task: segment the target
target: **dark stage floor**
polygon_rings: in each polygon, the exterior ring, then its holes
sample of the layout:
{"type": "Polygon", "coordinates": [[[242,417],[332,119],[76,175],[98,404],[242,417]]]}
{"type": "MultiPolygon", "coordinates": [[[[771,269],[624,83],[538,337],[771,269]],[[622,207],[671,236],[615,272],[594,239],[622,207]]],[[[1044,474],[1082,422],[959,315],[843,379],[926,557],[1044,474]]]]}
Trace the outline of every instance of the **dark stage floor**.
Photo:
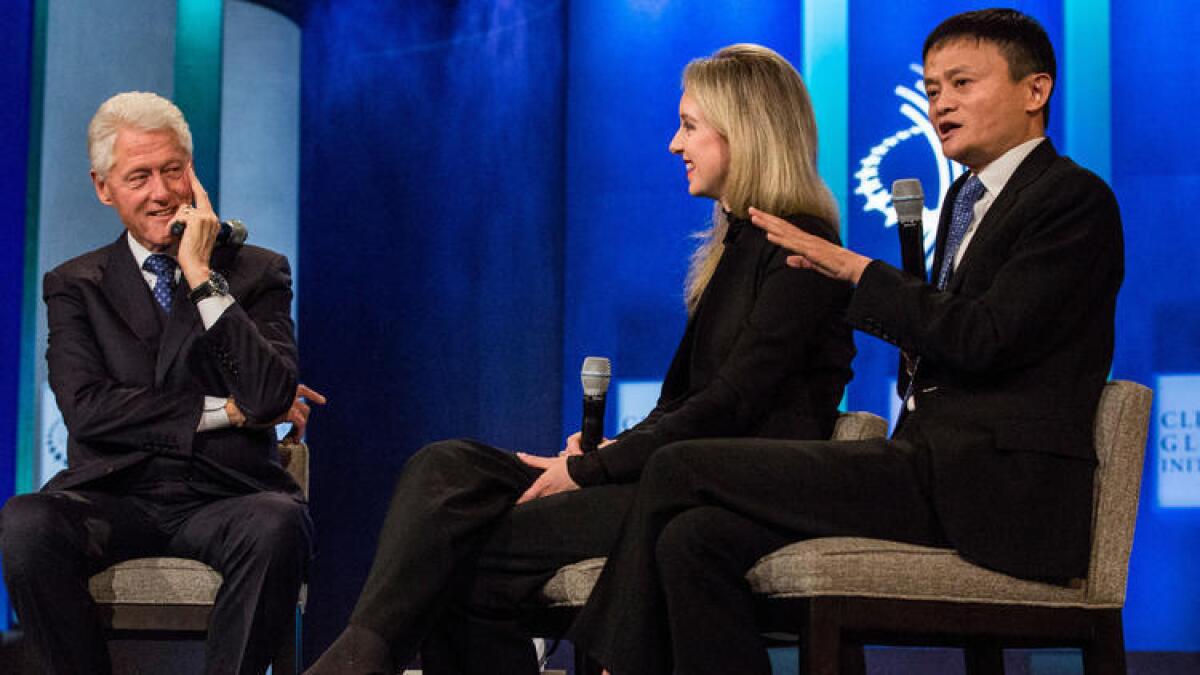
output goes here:
{"type": "MultiPolygon", "coordinates": [[[[198,640],[173,643],[122,640],[113,642],[112,649],[116,673],[187,675],[202,672],[203,646],[198,640]]],[[[867,655],[867,675],[957,675],[964,672],[961,652],[945,649],[916,649],[870,648],[867,655]]],[[[1006,654],[1006,675],[1082,675],[1082,668],[1078,652],[1070,650],[1009,650],[1006,654]]],[[[1158,652],[1131,652],[1128,656],[1128,675],[1200,675],[1200,653],[1158,652]]],[[[20,632],[0,633],[0,673],[8,675],[34,675],[33,671],[22,669],[20,632]]],[[[776,675],[788,675],[796,672],[794,649],[772,649],[776,675]]],[[[571,652],[569,645],[565,644],[551,658],[549,667],[570,670],[571,652]]]]}

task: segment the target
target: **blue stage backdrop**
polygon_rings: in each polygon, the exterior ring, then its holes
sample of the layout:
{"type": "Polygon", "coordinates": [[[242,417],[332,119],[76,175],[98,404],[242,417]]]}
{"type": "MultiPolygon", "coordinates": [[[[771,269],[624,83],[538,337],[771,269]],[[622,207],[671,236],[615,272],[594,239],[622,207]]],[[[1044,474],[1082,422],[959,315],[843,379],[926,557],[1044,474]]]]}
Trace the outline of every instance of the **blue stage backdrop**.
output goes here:
{"type": "Polygon", "coordinates": [[[1200,319],[1200,290],[1195,261],[1200,242],[1194,211],[1200,190],[1200,137],[1194,132],[1194,117],[1200,109],[1200,55],[1194,43],[1200,32],[1200,17],[1192,3],[1179,0],[1149,6],[1132,2],[1112,3],[1113,181],[1125,223],[1127,275],[1120,299],[1114,376],[1136,380],[1155,388],[1155,412],[1147,454],[1125,612],[1127,643],[1132,650],[1200,651],[1200,575],[1195,574],[1200,530],[1200,319]],[[1168,388],[1161,379],[1168,376],[1175,378],[1168,388]]]}
{"type": "MultiPolygon", "coordinates": [[[[18,376],[20,372],[22,299],[23,294],[26,214],[26,171],[30,122],[28,105],[5,105],[0,107],[0,175],[6,178],[0,181],[0,297],[8,299],[0,304],[0,505],[13,493],[18,401],[18,376]]],[[[0,26],[5,26],[6,35],[0,46],[0,101],[28,101],[30,96],[33,7],[33,0],[17,0],[0,5],[0,26]]],[[[8,627],[9,614],[6,589],[0,583],[0,631],[8,627]]]]}
{"type": "MultiPolygon", "coordinates": [[[[462,0],[453,3],[359,0],[261,0],[300,18],[302,28],[299,318],[303,379],[331,397],[329,406],[315,414],[309,436],[314,455],[312,503],[318,539],[305,644],[322,648],[344,624],[364,577],[395,475],[414,450],[434,439],[464,435],[549,454],[579,425],[579,362],[590,353],[613,358],[616,381],[654,388],[685,324],[681,287],[694,232],[707,227],[711,203],[688,197],[681,163],[666,151],[676,120],[680,72],[687,61],[732,42],[755,41],[774,47],[801,68],[807,50],[822,118],[823,167],[842,167],[826,177],[843,198],[843,225],[849,244],[871,255],[897,259],[887,187],[897,177],[921,177],[931,224],[946,185],[960,169],[942,159],[926,132],[919,68],[921,39],[942,17],[986,2],[881,3],[864,0],[792,0],[748,4],[737,0],[462,0]]],[[[1050,132],[1059,148],[1110,179],[1123,208],[1127,246],[1127,280],[1121,297],[1114,376],[1154,386],[1156,397],[1125,614],[1129,650],[1200,651],[1200,578],[1193,572],[1200,522],[1200,296],[1192,261],[1200,242],[1190,209],[1200,189],[1200,141],[1189,120],[1199,108],[1200,16],[1186,0],[1141,4],[1128,0],[1028,0],[1015,3],[1044,22],[1060,54],[1060,73],[1050,132]]],[[[44,345],[18,299],[38,297],[38,266],[63,259],[52,251],[100,231],[61,229],[99,207],[86,183],[66,182],[63,162],[79,168],[83,124],[103,95],[138,84],[171,93],[169,63],[158,59],[80,61],[80,40],[49,40],[48,56],[33,53],[43,36],[76,35],[79,23],[36,20],[76,10],[58,3],[14,0],[0,4],[0,93],[8,104],[0,114],[0,295],[13,301],[0,303],[0,500],[33,481],[36,417],[18,414],[18,381],[33,394],[44,345]],[[42,190],[41,213],[26,212],[30,183],[42,190]],[[50,96],[43,120],[42,69],[50,96]],[[25,237],[28,219],[48,224],[25,237]]],[[[848,406],[889,415],[896,351],[862,335],[848,406]]],[[[174,49],[174,21],[132,24],[109,12],[100,33],[115,41],[136,28],[140,52],[174,49]]],[[[0,629],[6,625],[7,607],[0,588],[0,629]]],[[[271,157],[263,158],[261,171],[280,170],[271,157]]],[[[609,431],[619,425],[611,405],[609,431]]]]}
{"type": "MultiPolygon", "coordinates": [[[[563,373],[563,424],[566,434],[579,429],[580,411],[579,367],[585,355],[602,355],[612,358],[615,381],[657,381],[663,378],[686,321],[682,286],[690,254],[697,243],[690,235],[709,227],[713,201],[689,196],[683,162],[668,152],[668,144],[677,128],[681,74],[688,61],[735,42],[758,42],[774,49],[799,66],[801,52],[800,5],[795,2],[763,3],[750,12],[737,0],[702,2],[667,2],[660,0],[637,0],[626,2],[572,2],[568,30],[567,145],[567,198],[563,373]]],[[[616,431],[619,423],[614,390],[607,415],[609,432],[616,431]]]]}
{"type": "Polygon", "coordinates": [[[307,647],[324,647],[344,624],[366,573],[394,479],[406,459],[423,444],[445,437],[475,436],[509,447],[545,452],[557,449],[560,439],[564,160],[564,7],[561,2],[468,0],[458,3],[342,1],[313,3],[304,22],[302,59],[300,340],[303,379],[329,396],[329,407],[316,413],[309,435],[313,456],[312,504],[319,544],[312,576],[307,647]]]}

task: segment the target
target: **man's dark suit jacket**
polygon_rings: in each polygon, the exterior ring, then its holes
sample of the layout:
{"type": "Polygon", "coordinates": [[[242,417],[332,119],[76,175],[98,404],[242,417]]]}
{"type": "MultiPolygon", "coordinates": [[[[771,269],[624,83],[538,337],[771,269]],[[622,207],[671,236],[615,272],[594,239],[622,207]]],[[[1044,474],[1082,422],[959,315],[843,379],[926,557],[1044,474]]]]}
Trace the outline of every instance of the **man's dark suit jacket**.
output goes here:
{"type": "MultiPolygon", "coordinates": [[[[1116,199],[1104,181],[1059,154],[1046,139],[1023,161],[985,215],[944,293],[878,260],[866,268],[852,301],[848,317],[855,326],[922,358],[915,381],[916,411],[904,416],[894,437],[928,447],[933,505],[952,544],[969,560],[1018,576],[1062,579],[1085,576],[1089,552],[1094,465],[1093,420],[1113,352],[1115,301],[1124,273],[1122,228],[1116,199]]],[[[940,268],[952,208],[943,208],[933,269],[940,268]]],[[[952,185],[944,204],[952,205],[966,175],[952,185]]],[[[902,367],[899,389],[908,385],[902,367]]]]}
{"type": "Polygon", "coordinates": [[[297,386],[297,356],[290,313],[290,271],[285,257],[255,246],[226,246],[215,249],[210,266],[227,278],[235,301],[207,332],[194,305],[186,297],[186,283],[180,279],[169,317],[158,307],[123,234],[114,243],[68,261],[45,275],[43,286],[49,321],[48,367],[50,384],[69,430],[68,467],[47,483],[46,490],[100,488],[107,478],[158,455],[193,460],[214,469],[221,482],[238,491],[278,490],[300,497],[300,489],[280,466],[273,428],[230,428],[196,433],[205,396],[233,397],[250,422],[268,423],[290,408],[297,386]]]}

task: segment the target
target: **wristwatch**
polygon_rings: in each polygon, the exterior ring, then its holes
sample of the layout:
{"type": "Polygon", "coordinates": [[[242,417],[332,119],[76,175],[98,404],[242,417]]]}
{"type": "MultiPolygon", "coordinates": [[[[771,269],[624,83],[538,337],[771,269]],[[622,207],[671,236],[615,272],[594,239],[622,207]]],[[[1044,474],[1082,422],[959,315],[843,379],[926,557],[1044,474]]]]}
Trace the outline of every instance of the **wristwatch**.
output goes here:
{"type": "Polygon", "coordinates": [[[208,279],[189,291],[188,298],[194,304],[199,302],[204,299],[215,296],[224,296],[229,294],[229,288],[228,283],[224,277],[215,271],[210,271],[210,275],[208,279]]]}

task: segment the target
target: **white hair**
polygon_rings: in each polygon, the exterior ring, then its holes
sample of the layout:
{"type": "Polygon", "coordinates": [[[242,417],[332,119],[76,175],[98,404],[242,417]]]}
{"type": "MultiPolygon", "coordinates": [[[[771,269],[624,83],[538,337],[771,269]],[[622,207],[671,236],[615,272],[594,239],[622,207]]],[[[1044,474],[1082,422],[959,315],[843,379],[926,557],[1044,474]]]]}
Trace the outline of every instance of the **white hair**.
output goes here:
{"type": "Polygon", "coordinates": [[[134,128],[147,131],[166,130],[173,132],[188,155],[192,155],[193,147],[190,129],[180,109],[169,100],[155,93],[134,91],[117,94],[102,103],[93,117],[88,128],[88,148],[91,168],[101,179],[106,177],[114,162],[113,151],[117,132],[122,128],[134,128]]]}

